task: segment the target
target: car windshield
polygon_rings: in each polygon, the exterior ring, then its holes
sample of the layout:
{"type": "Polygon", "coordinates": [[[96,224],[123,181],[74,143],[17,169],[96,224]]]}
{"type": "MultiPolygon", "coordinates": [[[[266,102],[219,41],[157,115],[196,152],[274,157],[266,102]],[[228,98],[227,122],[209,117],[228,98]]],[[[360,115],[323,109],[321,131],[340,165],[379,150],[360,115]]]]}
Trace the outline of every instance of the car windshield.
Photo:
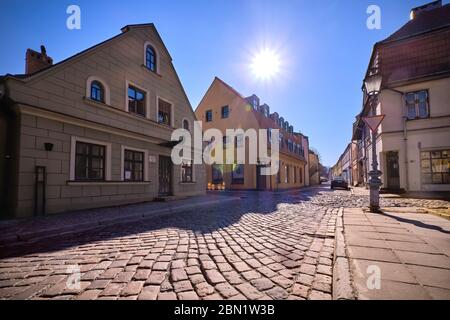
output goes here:
{"type": "Polygon", "coordinates": [[[343,180],[343,178],[339,176],[337,177],[335,177],[334,180],[343,180]]]}

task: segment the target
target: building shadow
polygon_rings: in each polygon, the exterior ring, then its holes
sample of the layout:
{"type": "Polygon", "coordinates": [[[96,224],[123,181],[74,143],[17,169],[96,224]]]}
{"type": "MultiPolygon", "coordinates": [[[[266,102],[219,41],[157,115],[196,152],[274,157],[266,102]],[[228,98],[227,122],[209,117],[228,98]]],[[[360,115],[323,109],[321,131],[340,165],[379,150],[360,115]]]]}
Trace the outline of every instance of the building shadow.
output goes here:
{"type": "MultiPolygon", "coordinates": [[[[209,234],[220,229],[224,229],[237,223],[247,214],[273,215],[277,213],[280,205],[293,205],[307,202],[320,193],[332,191],[324,187],[317,187],[281,192],[267,192],[233,191],[220,193],[221,196],[235,197],[236,201],[228,201],[219,205],[209,205],[157,217],[143,217],[141,220],[106,226],[99,226],[86,231],[76,232],[65,235],[57,235],[46,238],[26,241],[0,247],[0,259],[30,255],[46,252],[52,252],[118,238],[143,233],[169,228],[189,231],[195,234],[209,234]]],[[[312,220],[315,216],[310,212],[312,220]]],[[[69,213],[68,215],[77,213],[69,213]]]]}
{"type": "Polygon", "coordinates": [[[385,212],[379,212],[379,214],[384,216],[390,218],[394,219],[400,222],[411,224],[417,227],[436,231],[446,234],[450,234],[450,231],[446,230],[439,226],[434,225],[425,223],[417,220],[405,218],[389,214],[385,212]]]}

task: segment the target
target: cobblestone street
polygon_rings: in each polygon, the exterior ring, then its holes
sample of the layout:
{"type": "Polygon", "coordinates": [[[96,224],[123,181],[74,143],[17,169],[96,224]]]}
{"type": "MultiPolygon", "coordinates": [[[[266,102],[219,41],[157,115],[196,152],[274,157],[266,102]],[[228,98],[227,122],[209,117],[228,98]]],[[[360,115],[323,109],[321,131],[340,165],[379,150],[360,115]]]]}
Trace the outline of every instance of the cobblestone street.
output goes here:
{"type": "MultiPolygon", "coordinates": [[[[334,234],[338,207],[351,207],[363,195],[355,195],[348,191],[332,191],[324,187],[317,187],[281,193],[260,193],[252,192],[230,193],[241,198],[222,206],[213,206],[143,221],[106,227],[47,240],[39,240],[12,247],[2,247],[0,253],[0,299],[226,299],[332,299],[332,263],[334,248],[334,234]],[[72,286],[74,266],[80,270],[80,287],[72,286]],[[335,199],[341,199],[338,206],[335,199]]],[[[443,205],[439,202],[432,202],[434,206],[443,205]]]]}
{"type": "Polygon", "coordinates": [[[209,207],[200,211],[193,211],[149,221],[105,228],[44,242],[33,243],[9,250],[5,248],[2,254],[11,256],[0,260],[0,297],[5,298],[22,299],[26,298],[95,299],[278,299],[331,298],[333,242],[334,227],[336,210],[311,205],[294,199],[295,193],[277,194],[244,193],[241,200],[223,207],[209,207]],[[68,266],[79,265],[81,273],[81,286],[80,290],[67,288],[68,266]]]}

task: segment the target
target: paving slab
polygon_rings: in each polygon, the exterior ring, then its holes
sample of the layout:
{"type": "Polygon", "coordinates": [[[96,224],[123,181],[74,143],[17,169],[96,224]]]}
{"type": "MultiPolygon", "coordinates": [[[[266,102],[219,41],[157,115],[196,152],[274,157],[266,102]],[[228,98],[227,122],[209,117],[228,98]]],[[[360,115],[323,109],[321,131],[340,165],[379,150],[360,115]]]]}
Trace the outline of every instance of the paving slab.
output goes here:
{"type": "Polygon", "coordinates": [[[450,221],[434,215],[412,213],[408,213],[407,208],[402,208],[401,212],[388,211],[378,214],[368,213],[361,209],[354,209],[349,213],[351,223],[347,223],[347,209],[344,209],[343,218],[344,237],[347,245],[346,253],[350,263],[352,277],[351,282],[357,299],[450,299],[450,221]],[[357,221],[366,221],[366,224],[354,225],[356,211],[363,217],[357,221]],[[368,230],[373,227],[376,232],[366,232],[361,230],[368,230]],[[373,284],[379,284],[380,288],[373,284]]]}

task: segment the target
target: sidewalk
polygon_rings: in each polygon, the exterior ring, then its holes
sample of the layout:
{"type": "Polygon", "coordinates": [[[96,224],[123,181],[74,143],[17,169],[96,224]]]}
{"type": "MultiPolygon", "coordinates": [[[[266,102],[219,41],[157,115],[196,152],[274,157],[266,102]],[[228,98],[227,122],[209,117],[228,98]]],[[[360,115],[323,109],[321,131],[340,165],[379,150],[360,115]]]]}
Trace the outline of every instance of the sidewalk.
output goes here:
{"type": "Polygon", "coordinates": [[[387,209],[381,214],[364,213],[362,209],[344,209],[343,216],[343,225],[347,257],[349,261],[353,292],[356,299],[450,299],[450,221],[434,215],[404,212],[393,209],[387,209]],[[378,270],[380,273],[380,289],[373,288],[376,283],[378,270]]]}
{"type": "Polygon", "coordinates": [[[28,219],[22,219],[6,220],[0,221],[0,247],[4,245],[18,244],[24,241],[40,239],[89,230],[101,227],[127,222],[139,221],[144,219],[155,218],[168,214],[210,206],[222,204],[233,201],[239,201],[240,198],[222,195],[209,195],[192,197],[174,201],[164,202],[151,202],[111,207],[77,211],[28,219]]]}

